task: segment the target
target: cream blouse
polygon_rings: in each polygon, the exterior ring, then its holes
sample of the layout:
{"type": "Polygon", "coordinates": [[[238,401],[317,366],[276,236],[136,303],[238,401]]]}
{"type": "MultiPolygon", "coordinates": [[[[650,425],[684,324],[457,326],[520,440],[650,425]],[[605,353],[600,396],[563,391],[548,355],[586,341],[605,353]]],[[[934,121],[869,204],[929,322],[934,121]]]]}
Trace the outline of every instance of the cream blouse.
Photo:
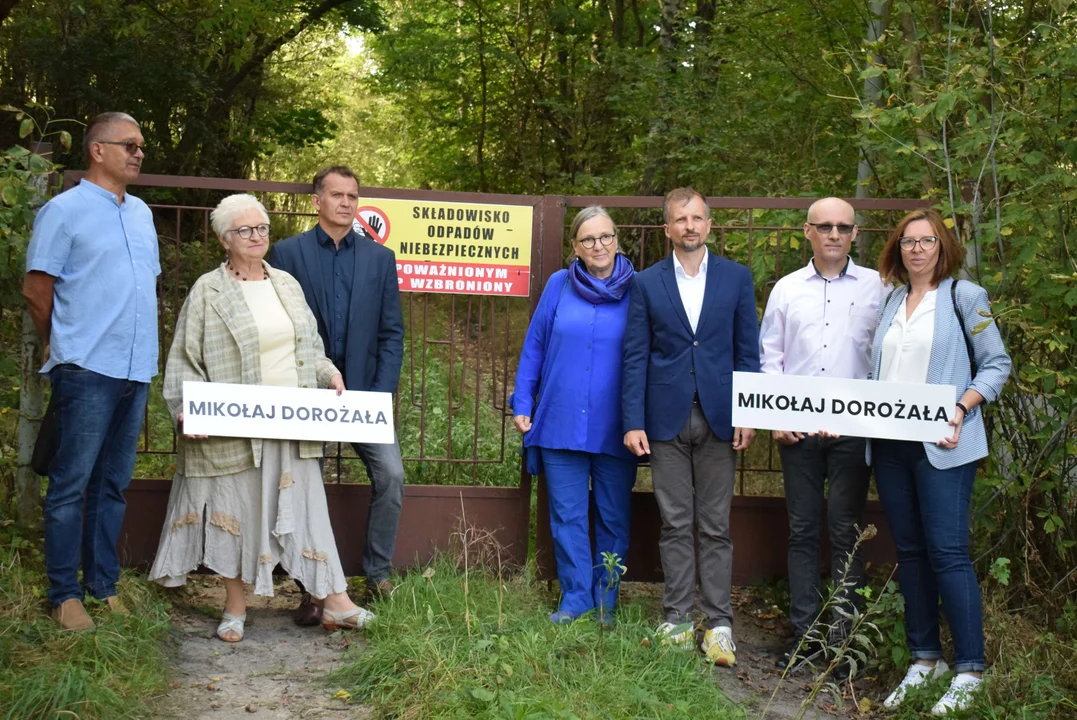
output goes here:
{"type": "Polygon", "coordinates": [[[295,387],[299,385],[295,353],[295,328],[269,279],[261,281],[239,282],[247,305],[255,320],[259,337],[262,385],[295,387]]]}
{"type": "Polygon", "coordinates": [[[910,317],[906,317],[907,296],[903,301],[883,339],[880,372],[880,379],[887,382],[926,383],[933,341],[937,294],[937,288],[926,293],[910,317]]]}

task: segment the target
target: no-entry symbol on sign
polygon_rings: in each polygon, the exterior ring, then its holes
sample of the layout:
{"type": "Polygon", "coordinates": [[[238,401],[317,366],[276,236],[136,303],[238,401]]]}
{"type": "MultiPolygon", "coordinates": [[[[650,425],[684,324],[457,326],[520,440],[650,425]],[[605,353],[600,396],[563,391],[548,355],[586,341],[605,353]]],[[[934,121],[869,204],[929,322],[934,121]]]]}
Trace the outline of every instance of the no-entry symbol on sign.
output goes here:
{"type": "Polygon", "coordinates": [[[378,208],[371,206],[364,206],[357,210],[353,226],[356,232],[364,232],[380,244],[385,244],[390,234],[390,225],[387,214],[378,208]]]}

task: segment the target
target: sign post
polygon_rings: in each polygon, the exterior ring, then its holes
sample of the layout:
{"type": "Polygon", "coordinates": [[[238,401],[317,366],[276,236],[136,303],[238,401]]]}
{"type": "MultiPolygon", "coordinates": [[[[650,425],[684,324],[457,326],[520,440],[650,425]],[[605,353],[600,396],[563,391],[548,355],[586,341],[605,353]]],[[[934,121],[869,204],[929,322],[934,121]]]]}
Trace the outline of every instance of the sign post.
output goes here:
{"type": "Polygon", "coordinates": [[[184,433],[194,435],[387,444],[395,442],[391,393],[347,391],[338,396],[334,390],[186,381],[183,386],[184,433]]]}
{"type": "Polygon", "coordinates": [[[395,250],[400,291],[526,297],[529,293],[533,208],[525,205],[503,205],[374,198],[361,198],[354,222],[354,229],[395,250]]]}
{"type": "Polygon", "coordinates": [[[956,406],[956,388],[951,385],[934,385],[738,372],[734,372],[732,422],[735,427],[806,432],[824,431],[841,435],[885,439],[936,442],[953,435],[948,423],[956,406]]]}

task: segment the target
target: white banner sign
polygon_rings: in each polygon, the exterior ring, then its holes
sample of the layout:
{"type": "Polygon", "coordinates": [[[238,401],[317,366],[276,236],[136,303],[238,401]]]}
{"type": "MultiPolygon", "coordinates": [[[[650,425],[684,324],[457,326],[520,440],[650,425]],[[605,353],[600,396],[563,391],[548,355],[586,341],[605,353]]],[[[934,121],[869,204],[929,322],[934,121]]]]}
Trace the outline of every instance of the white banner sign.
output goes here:
{"type": "Polygon", "coordinates": [[[804,432],[824,431],[847,436],[933,442],[952,436],[948,422],[956,407],[955,386],[888,382],[739,372],[733,372],[733,427],[804,432]]]}
{"type": "Polygon", "coordinates": [[[395,442],[391,393],[348,391],[339,396],[332,390],[185,381],[183,387],[184,433],[195,435],[388,444],[395,442]]]}

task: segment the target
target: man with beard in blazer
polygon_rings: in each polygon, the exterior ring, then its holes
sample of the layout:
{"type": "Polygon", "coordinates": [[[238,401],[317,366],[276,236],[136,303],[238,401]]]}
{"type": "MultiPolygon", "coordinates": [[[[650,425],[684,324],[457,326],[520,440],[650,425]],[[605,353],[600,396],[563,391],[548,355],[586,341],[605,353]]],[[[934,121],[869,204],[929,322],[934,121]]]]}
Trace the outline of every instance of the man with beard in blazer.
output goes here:
{"type": "Polygon", "coordinates": [[[705,245],[712,225],[705,198],[690,188],[677,188],[666,195],[664,205],[665,234],[674,247],[670,257],[636,275],[630,291],[631,301],[625,335],[622,392],[624,443],[637,456],[650,455],[654,492],[662,520],[660,554],[665,580],[663,603],[665,618],[655,633],[668,643],[691,648],[694,637],[692,625],[697,566],[693,526],[698,532],[700,597],[704,634],[702,649],[708,660],[726,668],[735,665],[731,602],[732,544],[729,535],[729,516],[738,451],[748,448],[756,431],[731,425],[733,371],[760,371],[757,313],[752,276],[747,268],[710,252],[705,245]]]}
{"type": "MultiPolygon", "coordinates": [[[[341,371],[348,390],[394,393],[397,389],[402,361],[404,330],[394,252],[353,228],[360,188],[355,172],[345,166],[331,166],[320,171],[314,176],[312,201],[319,221],[311,230],[273,245],[266,259],[270,265],[288,272],[299,282],[316,320],[328,356],[341,371]]],[[[372,489],[363,564],[368,597],[386,595],[394,589],[389,578],[403,498],[404,472],[398,441],[392,444],[352,444],[366,466],[372,489]]],[[[321,609],[306,591],[294,618],[298,625],[320,625],[321,609]]]]}

